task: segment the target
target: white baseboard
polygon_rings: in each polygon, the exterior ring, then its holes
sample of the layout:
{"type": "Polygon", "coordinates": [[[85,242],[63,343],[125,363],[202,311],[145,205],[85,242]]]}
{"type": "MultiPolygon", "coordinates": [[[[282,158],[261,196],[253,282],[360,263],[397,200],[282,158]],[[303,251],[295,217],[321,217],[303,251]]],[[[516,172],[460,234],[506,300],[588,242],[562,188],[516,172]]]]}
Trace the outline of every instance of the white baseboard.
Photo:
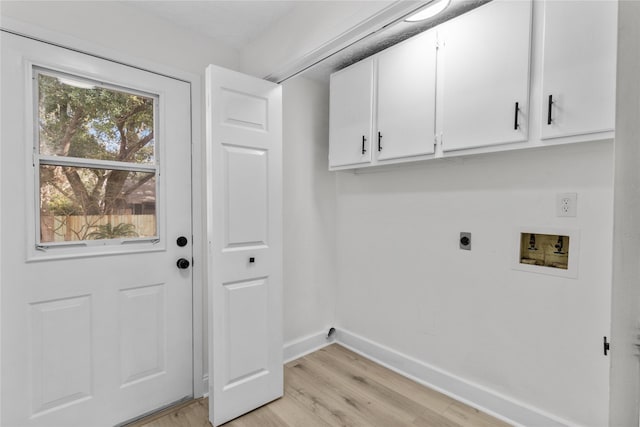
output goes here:
{"type": "Polygon", "coordinates": [[[315,351],[328,345],[335,342],[333,338],[327,339],[327,331],[322,331],[286,343],[284,344],[283,353],[284,363],[288,363],[290,361],[298,358],[315,351]]]}
{"type": "Polygon", "coordinates": [[[336,333],[336,342],[353,351],[421,384],[429,387],[488,414],[517,426],[536,427],[565,427],[576,425],[551,415],[523,403],[502,395],[492,390],[465,380],[428,364],[345,330],[337,328],[336,333]]]}

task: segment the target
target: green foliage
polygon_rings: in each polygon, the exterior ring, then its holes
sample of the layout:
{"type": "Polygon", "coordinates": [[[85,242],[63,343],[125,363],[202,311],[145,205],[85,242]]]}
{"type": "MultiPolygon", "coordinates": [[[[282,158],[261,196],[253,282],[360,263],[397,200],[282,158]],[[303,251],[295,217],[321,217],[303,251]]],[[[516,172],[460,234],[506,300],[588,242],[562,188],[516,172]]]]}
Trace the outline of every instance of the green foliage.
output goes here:
{"type": "Polygon", "coordinates": [[[99,239],[111,239],[127,237],[139,237],[135,230],[135,224],[129,224],[121,223],[115,226],[110,223],[106,223],[108,224],[96,226],[97,230],[90,233],[87,236],[88,239],[98,240],[99,239]]]}
{"type": "Polygon", "coordinates": [[[80,214],[76,205],[71,201],[67,198],[59,194],[54,194],[50,199],[48,205],[48,209],[53,215],[64,216],[76,215],[80,214]]]}
{"type": "Polygon", "coordinates": [[[92,88],[76,87],[65,83],[56,77],[39,74],[39,112],[41,152],[44,154],[117,161],[132,161],[138,163],[147,163],[153,160],[153,99],[101,87],[92,88]]]}
{"type": "MultiPolygon", "coordinates": [[[[103,87],[88,87],[86,83],[76,84],[69,78],[38,74],[38,108],[40,151],[41,155],[71,157],[121,162],[152,163],[154,159],[154,102],[152,98],[103,87]]],[[[57,213],[70,212],[87,215],[103,215],[115,213],[126,205],[126,197],[154,176],[115,169],[111,170],[96,168],[77,168],[66,166],[56,168],[56,172],[48,172],[41,177],[42,188],[47,191],[41,191],[43,207],[57,213]]]]}

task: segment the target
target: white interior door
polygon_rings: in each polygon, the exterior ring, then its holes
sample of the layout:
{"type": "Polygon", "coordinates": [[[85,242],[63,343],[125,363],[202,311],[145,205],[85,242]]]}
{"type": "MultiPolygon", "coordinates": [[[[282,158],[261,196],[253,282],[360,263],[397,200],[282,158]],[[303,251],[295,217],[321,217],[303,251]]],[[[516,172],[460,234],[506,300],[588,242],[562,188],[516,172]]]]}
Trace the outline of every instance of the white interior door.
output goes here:
{"type": "Polygon", "coordinates": [[[208,158],[210,278],[209,291],[211,304],[209,313],[210,329],[210,419],[215,427],[283,395],[282,298],[282,137],[281,86],[211,65],[207,69],[207,136],[208,158]]]}
{"type": "Polygon", "coordinates": [[[177,259],[191,260],[190,133],[190,87],[186,83],[47,44],[1,32],[1,198],[2,352],[2,426],[112,426],[192,395],[192,281],[190,268],[177,269],[177,259]],[[181,247],[176,244],[178,236],[187,236],[188,243],[181,247]]]}

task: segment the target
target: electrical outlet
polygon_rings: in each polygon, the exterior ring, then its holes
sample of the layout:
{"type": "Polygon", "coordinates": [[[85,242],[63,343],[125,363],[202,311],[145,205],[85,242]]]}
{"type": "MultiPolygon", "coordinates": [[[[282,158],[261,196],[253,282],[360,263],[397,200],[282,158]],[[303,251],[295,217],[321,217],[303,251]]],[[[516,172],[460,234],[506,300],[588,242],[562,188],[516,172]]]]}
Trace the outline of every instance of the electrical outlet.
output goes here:
{"type": "Polygon", "coordinates": [[[461,232],[460,234],[459,245],[460,249],[465,250],[471,250],[471,233],[469,232],[461,232]]]}
{"type": "Polygon", "coordinates": [[[557,201],[556,205],[558,217],[577,217],[577,193],[558,193],[557,196],[557,201]]]}

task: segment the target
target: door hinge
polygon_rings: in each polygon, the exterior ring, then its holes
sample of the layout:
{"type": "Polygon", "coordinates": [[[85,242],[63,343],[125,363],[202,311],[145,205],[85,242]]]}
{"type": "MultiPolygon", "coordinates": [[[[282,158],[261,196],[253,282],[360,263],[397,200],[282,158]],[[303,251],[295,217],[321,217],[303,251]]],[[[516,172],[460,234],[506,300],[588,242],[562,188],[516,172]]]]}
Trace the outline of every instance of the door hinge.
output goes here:
{"type": "Polygon", "coordinates": [[[605,356],[607,356],[609,351],[610,351],[610,344],[607,340],[607,338],[605,335],[603,338],[603,351],[605,356]]]}
{"type": "Polygon", "coordinates": [[[443,143],[443,134],[442,133],[434,135],[434,151],[435,157],[441,157],[442,155],[443,149],[442,151],[443,143]]]}

